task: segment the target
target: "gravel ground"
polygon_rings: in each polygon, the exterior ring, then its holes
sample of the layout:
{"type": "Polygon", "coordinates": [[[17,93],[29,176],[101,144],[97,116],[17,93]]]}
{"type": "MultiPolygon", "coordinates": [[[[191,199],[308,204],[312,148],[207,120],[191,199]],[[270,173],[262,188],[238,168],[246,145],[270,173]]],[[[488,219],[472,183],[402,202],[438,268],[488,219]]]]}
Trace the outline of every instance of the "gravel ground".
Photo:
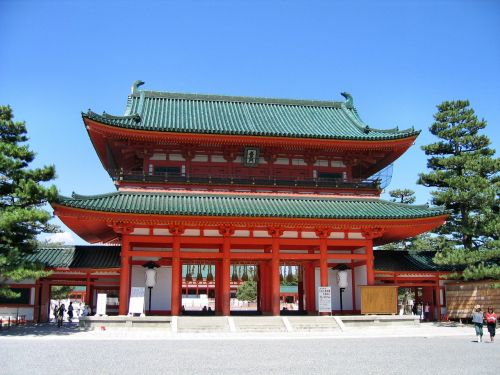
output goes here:
{"type": "Polygon", "coordinates": [[[18,338],[0,340],[0,352],[3,358],[0,369],[0,374],[69,374],[73,373],[98,374],[261,374],[409,374],[497,374],[500,361],[500,342],[476,344],[471,337],[403,338],[316,339],[230,340],[81,340],[68,338],[64,340],[18,338]]]}

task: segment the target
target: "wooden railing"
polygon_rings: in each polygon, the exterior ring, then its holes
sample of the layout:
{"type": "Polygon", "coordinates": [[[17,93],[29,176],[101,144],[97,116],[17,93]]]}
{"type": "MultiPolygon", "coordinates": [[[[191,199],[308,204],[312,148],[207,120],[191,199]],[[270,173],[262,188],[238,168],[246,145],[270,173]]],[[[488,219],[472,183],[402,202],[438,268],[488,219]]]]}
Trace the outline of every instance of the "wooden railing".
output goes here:
{"type": "Polygon", "coordinates": [[[158,183],[220,185],[252,185],[265,186],[288,187],[322,188],[343,189],[349,189],[356,188],[380,190],[379,180],[359,179],[345,180],[320,177],[316,178],[301,178],[281,176],[268,177],[256,176],[244,176],[214,174],[202,175],[185,175],[177,173],[150,173],[115,171],[109,171],[115,181],[124,182],[141,182],[158,183]]]}

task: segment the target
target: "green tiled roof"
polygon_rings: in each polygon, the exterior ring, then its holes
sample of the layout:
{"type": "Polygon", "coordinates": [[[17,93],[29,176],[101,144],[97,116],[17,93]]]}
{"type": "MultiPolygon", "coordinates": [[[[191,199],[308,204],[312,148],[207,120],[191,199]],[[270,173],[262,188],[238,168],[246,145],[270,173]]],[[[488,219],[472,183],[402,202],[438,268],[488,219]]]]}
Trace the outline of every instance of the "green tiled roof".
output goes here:
{"type": "Polygon", "coordinates": [[[63,246],[61,247],[41,248],[36,250],[35,253],[28,257],[28,261],[37,261],[49,268],[120,268],[120,246],[63,246]]]}
{"type": "Polygon", "coordinates": [[[397,129],[387,130],[372,129],[362,121],[352,103],[352,97],[348,94],[342,94],[347,98],[346,102],[299,100],[191,94],[186,94],[136,90],[128,98],[125,116],[99,115],[89,110],[83,117],[120,128],[168,132],[262,136],[363,140],[383,140],[405,138],[416,135],[420,132],[410,129],[401,131],[397,129]]]}
{"type": "Polygon", "coordinates": [[[434,263],[433,259],[436,253],[435,251],[426,251],[416,252],[404,251],[382,250],[374,250],[374,266],[375,270],[384,271],[460,271],[460,268],[444,265],[439,265],[434,263]]]}
{"type": "Polygon", "coordinates": [[[417,218],[438,216],[445,213],[442,208],[430,208],[426,206],[414,206],[389,202],[377,199],[336,198],[301,196],[242,195],[228,194],[156,193],[130,192],[120,191],[108,194],[92,196],[73,195],[72,197],[59,197],[58,203],[65,206],[96,211],[161,215],[212,216],[265,217],[300,218],[333,219],[386,219],[417,218]]]}

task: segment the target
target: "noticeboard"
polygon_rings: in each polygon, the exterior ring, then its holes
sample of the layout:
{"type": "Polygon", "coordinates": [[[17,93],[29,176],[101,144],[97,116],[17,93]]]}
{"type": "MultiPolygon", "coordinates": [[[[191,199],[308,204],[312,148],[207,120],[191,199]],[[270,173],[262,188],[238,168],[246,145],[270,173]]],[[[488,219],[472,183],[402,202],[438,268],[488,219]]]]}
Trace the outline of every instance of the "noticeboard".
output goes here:
{"type": "Polygon", "coordinates": [[[96,314],[94,315],[106,315],[106,310],[107,294],[98,293],[97,295],[97,299],[96,314]]]}
{"type": "Polygon", "coordinates": [[[145,288],[143,287],[132,287],[131,290],[129,305],[129,314],[143,314],[144,312],[144,300],[145,288]]]}
{"type": "Polygon", "coordinates": [[[318,310],[321,314],[321,312],[326,312],[331,313],[332,311],[331,296],[331,287],[318,287],[318,310]]]}

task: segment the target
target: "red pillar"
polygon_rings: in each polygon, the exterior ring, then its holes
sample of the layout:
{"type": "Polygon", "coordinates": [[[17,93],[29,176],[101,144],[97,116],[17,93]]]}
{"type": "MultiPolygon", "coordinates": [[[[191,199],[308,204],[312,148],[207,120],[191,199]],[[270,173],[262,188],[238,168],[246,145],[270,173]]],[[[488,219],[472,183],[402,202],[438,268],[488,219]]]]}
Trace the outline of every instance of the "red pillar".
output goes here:
{"type": "Polygon", "coordinates": [[[177,227],[173,227],[169,229],[173,236],[172,255],[172,264],[171,287],[171,315],[176,316],[180,315],[181,293],[182,283],[181,285],[182,274],[181,270],[180,253],[180,236],[183,232],[177,227]]]}
{"type": "Polygon", "coordinates": [[[41,281],[40,304],[40,312],[39,321],[42,322],[48,322],[49,320],[49,309],[51,308],[50,303],[50,291],[51,287],[49,283],[50,282],[43,280],[45,281],[41,281]]]}
{"type": "Polygon", "coordinates": [[[257,287],[257,311],[262,311],[261,300],[261,287],[260,270],[260,265],[256,264],[255,267],[256,267],[255,271],[254,271],[257,276],[258,274],[257,287]]]}
{"type": "Polygon", "coordinates": [[[436,302],[436,311],[437,315],[434,320],[441,321],[441,291],[439,285],[439,280],[438,283],[434,290],[435,290],[436,302]]]}
{"type": "Polygon", "coordinates": [[[90,272],[87,272],[86,277],[86,288],[85,301],[84,301],[86,305],[90,305],[91,289],[91,283],[90,272]]]}
{"type": "Polygon", "coordinates": [[[272,229],[269,231],[272,236],[272,249],[271,272],[271,311],[272,315],[276,316],[280,316],[280,253],[280,247],[279,238],[283,231],[279,229],[272,229]]]}
{"type": "Polygon", "coordinates": [[[33,322],[35,323],[39,323],[39,314],[40,300],[41,288],[39,279],[38,278],[35,282],[35,297],[33,305],[34,305],[33,318],[33,322]]]}
{"type": "Polygon", "coordinates": [[[128,236],[122,234],[121,264],[120,273],[120,284],[119,307],[119,315],[127,315],[128,311],[128,304],[130,284],[130,246],[128,236]]]}
{"type": "Polygon", "coordinates": [[[231,315],[230,314],[230,253],[231,249],[230,236],[234,233],[234,229],[227,227],[223,227],[219,231],[223,236],[223,255],[221,271],[222,275],[221,296],[221,309],[222,315],[227,316],[231,315]]]}
{"type": "Polygon", "coordinates": [[[328,285],[328,275],[327,254],[327,245],[326,241],[327,241],[325,237],[322,238],[320,238],[320,286],[325,287],[329,286],[328,285]]]}
{"type": "Polygon", "coordinates": [[[299,281],[298,282],[298,310],[300,311],[304,311],[304,271],[302,265],[303,264],[300,264],[298,270],[299,281]]]}
{"type": "MultiPolygon", "coordinates": [[[[325,230],[317,230],[316,232],[319,238],[320,237],[319,241],[320,245],[320,258],[319,262],[320,268],[320,286],[324,287],[328,287],[329,283],[328,282],[328,270],[327,247],[327,239],[331,231],[325,230]]],[[[327,315],[329,314],[323,311],[322,315],[327,315]]]]}
{"type": "Polygon", "coordinates": [[[356,293],[355,274],[355,267],[353,262],[351,262],[351,279],[352,297],[352,306],[353,314],[356,309],[356,293]]]}
{"type": "Polygon", "coordinates": [[[220,315],[222,314],[221,295],[221,282],[222,278],[221,267],[222,267],[220,261],[215,262],[215,306],[216,314],[220,315]]]}
{"type": "Polygon", "coordinates": [[[365,251],[366,255],[367,277],[367,284],[370,285],[374,285],[375,283],[374,266],[373,243],[372,239],[368,239],[366,242],[365,251]]]}
{"type": "Polygon", "coordinates": [[[304,266],[304,270],[306,294],[306,309],[309,314],[314,314],[316,309],[315,304],[315,269],[313,263],[309,261],[304,266]]]}

